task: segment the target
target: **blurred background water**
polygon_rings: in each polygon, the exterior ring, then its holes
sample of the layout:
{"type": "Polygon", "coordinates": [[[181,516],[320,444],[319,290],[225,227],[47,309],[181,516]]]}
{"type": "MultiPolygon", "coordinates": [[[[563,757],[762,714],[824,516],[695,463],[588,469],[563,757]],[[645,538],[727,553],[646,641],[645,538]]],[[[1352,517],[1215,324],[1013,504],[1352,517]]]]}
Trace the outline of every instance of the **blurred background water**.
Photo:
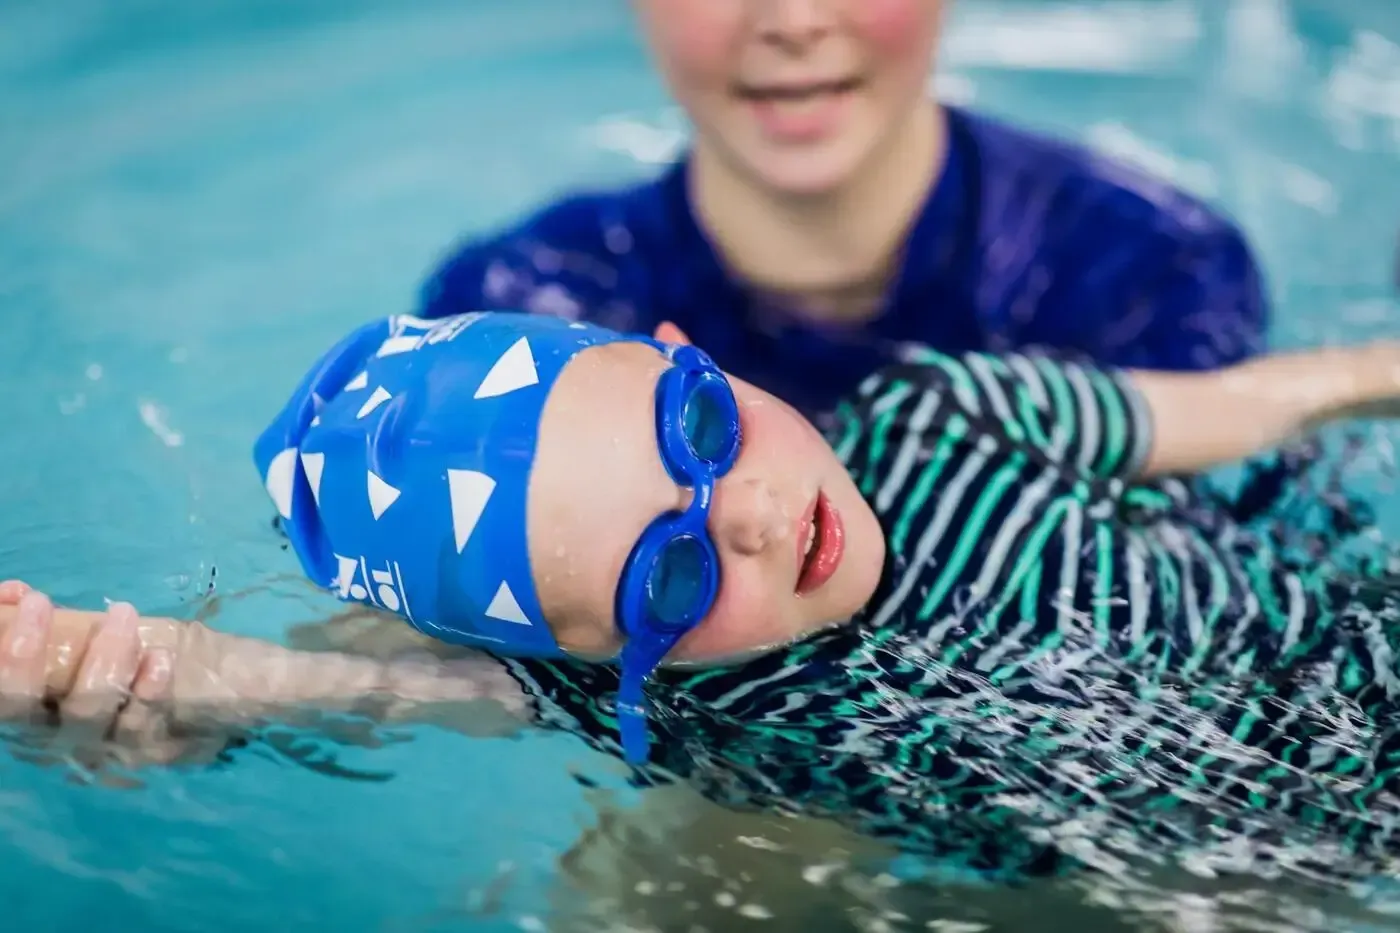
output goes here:
{"type": "MultiPolygon", "coordinates": [[[[269,511],[250,461],[250,444],[306,362],[354,321],[410,309],[420,279],[452,240],[504,221],[563,188],[637,177],[674,155],[685,129],[643,55],[624,0],[124,0],[5,0],[0,5],[0,425],[0,575],[25,577],[70,604],[129,598],[147,611],[187,615],[215,567],[226,601],[215,621],[222,629],[273,638],[327,610],[327,601],[276,580],[297,570],[266,522],[269,511]]],[[[342,763],[373,774],[337,781],[270,751],[245,753],[227,767],[156,776],[139,792],[81,786],[64,773],[0,758],[0,883],[5,929],[286,930],[559,930],[560,858],[589,826],[610,833],[629,802],[605,763],[562,736],[469,740],[425,730],[376,750],[341,750],[342,763]]],[[[1303,344],[1395,333],[1400,314],[1393,288],[1400,212],[1400,4],[1392,0],[963,0],[953,5],[936,86],[943,97],[1089,142],[1210,198],[1238,218],[1258,251],[1277,305],[1278,343],[1303,344]]],[[[1400,929],[1345,902],[1301,905],[1263,883],[1203,893],[1199,881],[1173,877],[1113,886],[1080,883],[977,896],[961,890],[921,901],[916,924],[900,928],[898,891],[877,868],[847,871],[834,883],[822,852],[762,853],[786,824],[712,815],[728,855],[692,853],[688,881],[651,876],[676,844],[656,834],[620,845],[614,867],[633,896],[654,898],[653,925],[694,895],[730,929],[1080,929],[1400,929]]],[[[1400,535],[1400,505],[1380,502],[1384,527],[1400,535]]]]}

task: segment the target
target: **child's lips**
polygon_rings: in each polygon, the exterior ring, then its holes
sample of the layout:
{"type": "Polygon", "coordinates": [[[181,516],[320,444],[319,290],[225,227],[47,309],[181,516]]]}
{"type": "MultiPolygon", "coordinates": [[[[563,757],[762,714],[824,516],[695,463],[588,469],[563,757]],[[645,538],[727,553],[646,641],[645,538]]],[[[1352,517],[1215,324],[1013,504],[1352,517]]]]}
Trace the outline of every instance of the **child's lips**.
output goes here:
{"type": "Polygon", "coordinates": [[[844,553],[844,528],[839,511],[822,492],[818,492],[798,526],[797,547],[798,575],[796,590],[797,595],[806,595],[820,588],[835,574],[844,553]],[[815,538],[811,550],[807,550],[808,539],[815,532],[815,538]]]}

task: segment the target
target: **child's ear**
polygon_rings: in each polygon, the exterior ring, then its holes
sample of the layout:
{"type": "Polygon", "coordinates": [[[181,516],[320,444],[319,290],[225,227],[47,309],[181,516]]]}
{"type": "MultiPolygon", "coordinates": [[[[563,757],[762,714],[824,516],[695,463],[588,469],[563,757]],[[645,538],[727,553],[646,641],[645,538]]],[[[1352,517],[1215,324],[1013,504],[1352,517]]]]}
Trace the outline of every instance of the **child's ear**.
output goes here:
{"type": "Polygon", "coordinates": [[[654,339],[664,343],[687,345],[691,344],[690,338],[676,325],[669,321],[664,321],[657,326],[653,335],[654,339]]]}

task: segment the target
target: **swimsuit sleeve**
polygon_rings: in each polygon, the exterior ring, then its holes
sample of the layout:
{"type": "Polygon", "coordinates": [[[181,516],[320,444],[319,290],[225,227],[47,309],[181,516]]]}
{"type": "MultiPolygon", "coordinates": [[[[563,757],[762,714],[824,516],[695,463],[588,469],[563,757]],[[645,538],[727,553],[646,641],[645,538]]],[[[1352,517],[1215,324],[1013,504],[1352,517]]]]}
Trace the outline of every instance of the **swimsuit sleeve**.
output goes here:
{"type": "Polygon", "coordinates": [[[954,356],[918,347],[906,355],[907,362],[886,372],[901,375],[918,384],[939,389],[934,406],[962,414],[974,425],[1010,440],[1013,444],[1030,446],[1056,463],[1072,466],[1084,475],[1104,479],[1133,477],[1143,467],[1150,449],[1151,423],[1145,400],[1121,370],[1030,355],[970,353],[954,356]]]}

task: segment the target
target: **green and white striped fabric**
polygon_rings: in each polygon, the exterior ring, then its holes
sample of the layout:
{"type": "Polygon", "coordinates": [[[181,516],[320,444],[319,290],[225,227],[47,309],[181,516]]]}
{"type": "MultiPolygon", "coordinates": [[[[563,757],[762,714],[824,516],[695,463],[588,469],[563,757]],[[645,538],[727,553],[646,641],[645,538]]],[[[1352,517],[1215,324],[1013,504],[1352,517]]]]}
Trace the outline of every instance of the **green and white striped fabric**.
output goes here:
{"type": "MultiPolygon", "coordinates": [[[[1169,850],[1216,854],[1215,864],[1267,861],[1304,874],[1333,876],[1391,856],[1399,814],[1400,742],[1396,738],[1396,587],[1286,563],[1177,480],[1135,481],[1151,444],[1150,416],[1127,376],[1095,367],[1028,356],[946,355],[922,351],[865,382],[839,413],[828,437],[877,513],[888,538],[890,559],[875,599],[852,623],[735,667],[662,674],[652,686],[657,734],[650,780],[687,780],[720,803],[827,816],[907,848],[997,874],[1042,872],[1093,858],[1090,848],[1129,856],[1169,850]]],[[[612,669],[570,663],[511,661],[511,670],[535,698],[541,723],[575,732],[615,753],[617,728],[607,708],[617,682],[612,669]]]]}

